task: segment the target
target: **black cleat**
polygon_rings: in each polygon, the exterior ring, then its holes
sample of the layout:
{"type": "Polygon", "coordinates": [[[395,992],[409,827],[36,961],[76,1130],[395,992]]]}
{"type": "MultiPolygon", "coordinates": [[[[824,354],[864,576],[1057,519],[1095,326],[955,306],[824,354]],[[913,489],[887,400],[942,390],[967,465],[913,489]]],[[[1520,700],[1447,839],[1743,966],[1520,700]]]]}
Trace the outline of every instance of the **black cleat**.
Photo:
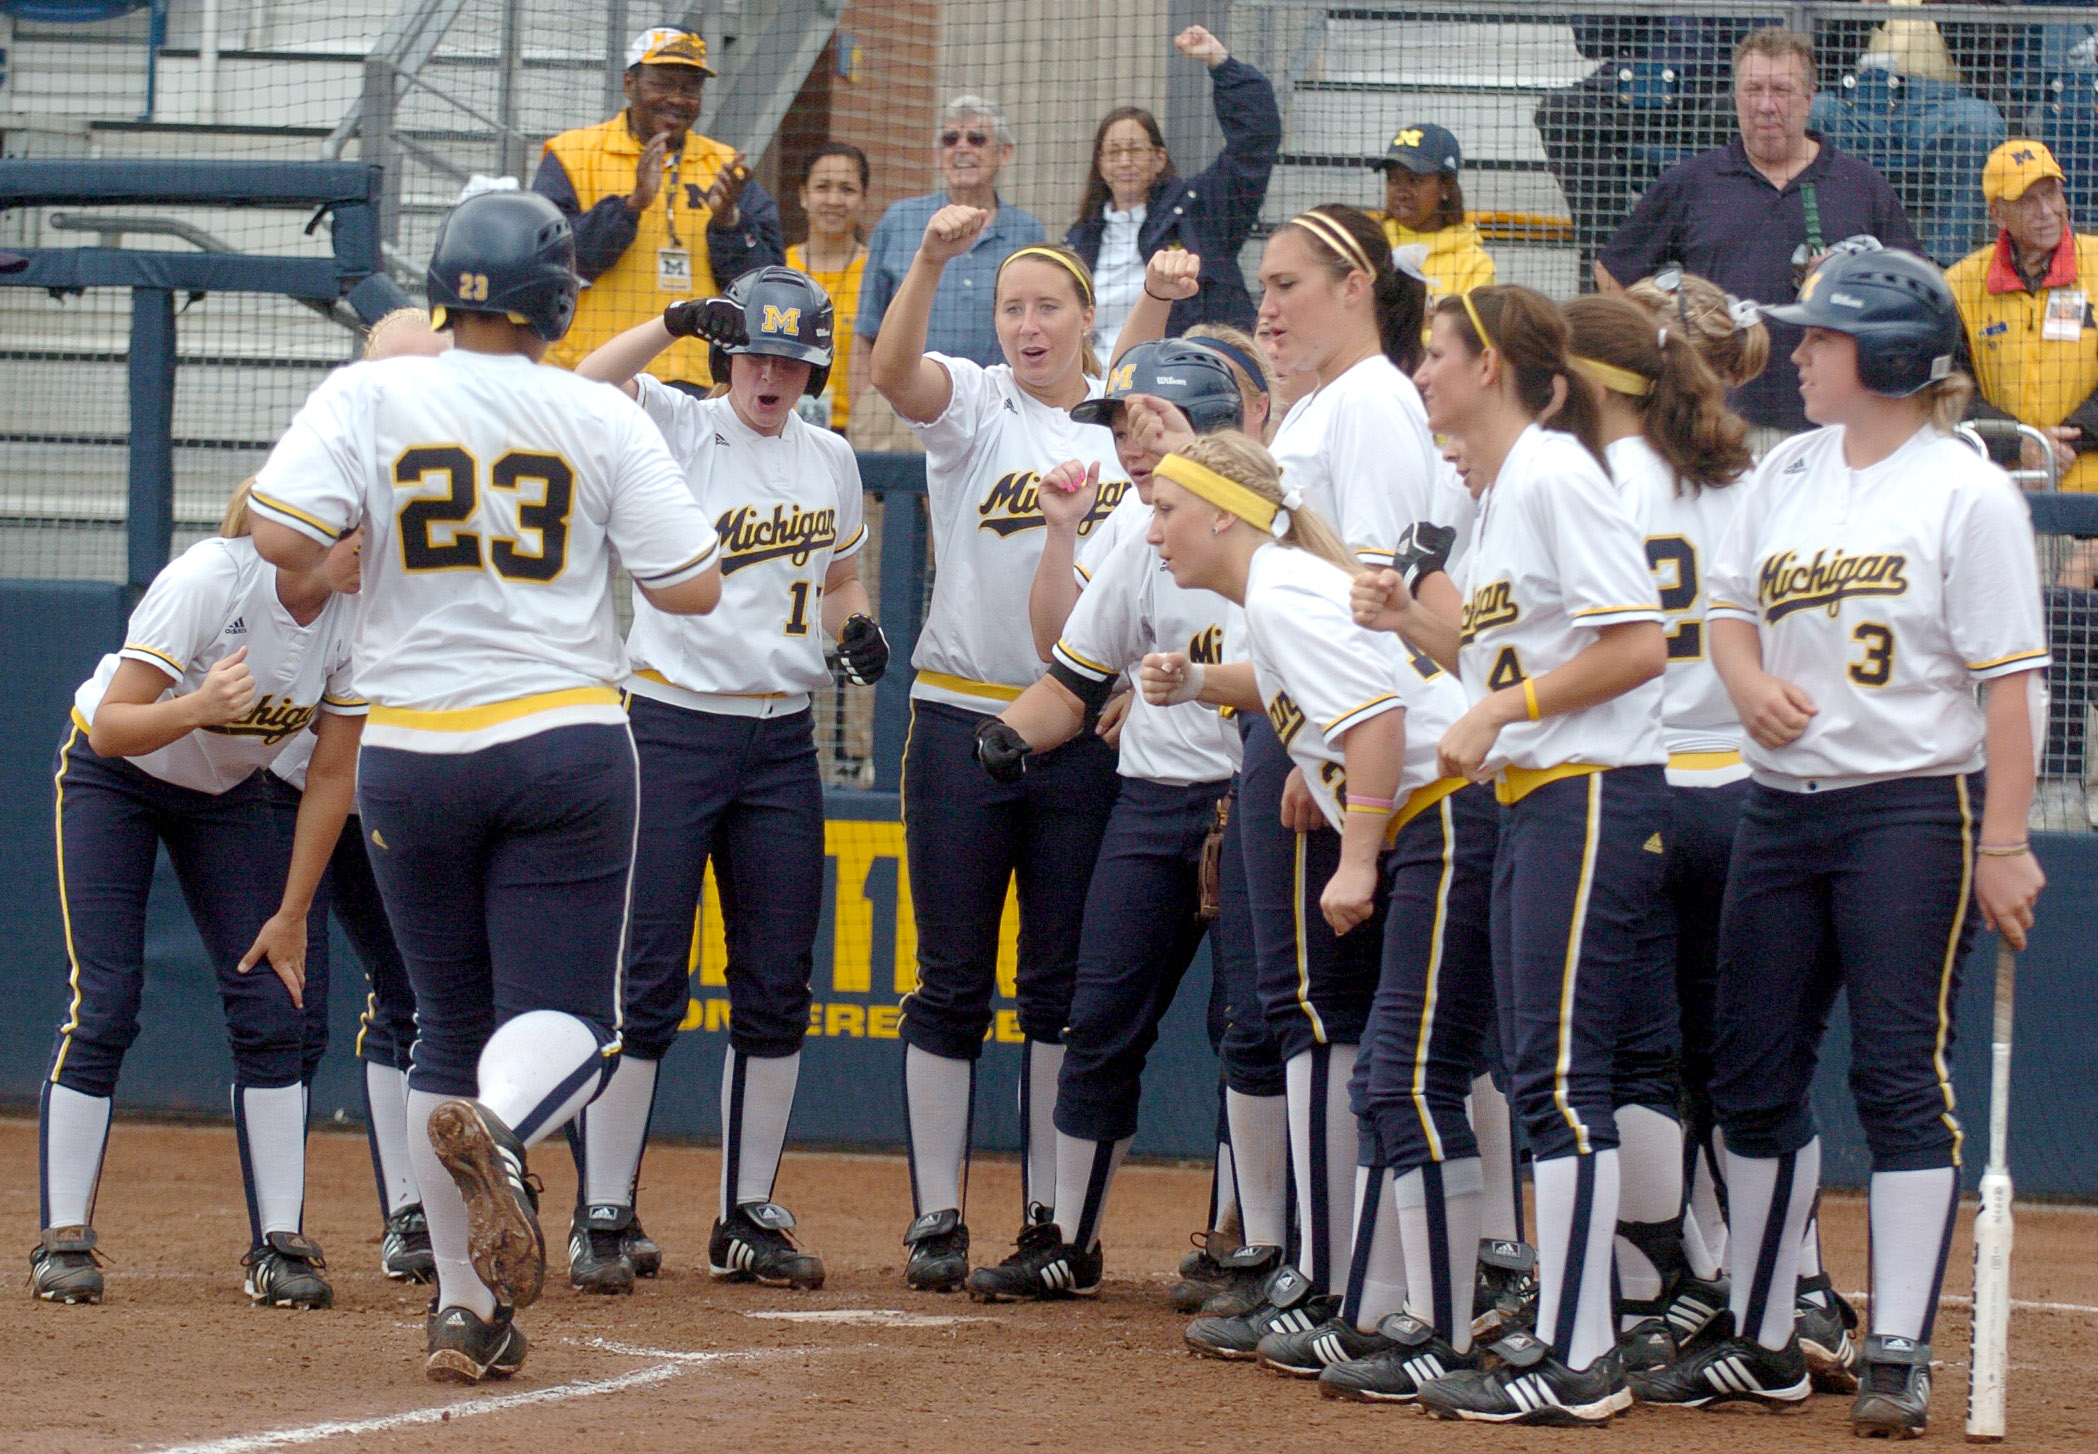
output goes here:
{"type": "Polygon", "coordinates": [[[582,1292],[612,1295],[632,1293],[637,1272],[626,1252],[626,1240],[633,1222],[632,1209],[614,1204],[598,1204],[581,1208],[572,1222],[568,1248],[570,1284],[582,1292]]]}
{"type": "Polygon", "coordinates": [[[1537,1294],[1535,1250],[1527,1243],[1499,1239],[1482,1239],[1479,1248],[1472,1331],[1475,1341],[1534,1326],[1537,1294]]]}
{"type": "Polygon", "coordinates": [[[909,1252],[905,1275],[906,1285],[917,1291],[950,1292],[961,1289],[969,1274],[969,1234],[958,1210],[950,1208],[921,1215],[908,1227],[903,1241],[909,1252]]]}
{"type": "Polygon", "coordinates": [[[1097,1295],[1102,1277],[1103,1254],[1097,1243],[1089,1252],[1062,1241],[1059,1225],[1051,1221],[1032,1223],[1019,1234],[1016,1251],[996,1267],[980,1267],[969,1274],[965,1287],[971,1297],[984,1302],[1044,1300],[1097,1295]]]}
{"type": "Polygon", "coordinates": [[[1795,1328],[1810,1369],[1816,1391],[1831,1394],[1854,1394],[1859,1388],[1859,1351],[1854,1334],[1860,1320],[1854,1308],[1836,1291],[1825,1273],[1801,1281],[1795,1308],[1795,1328]],[[1823,1301],[1816,1303],[1807,1295],[1818,1294],[1823,1301]]]}
{"type": "Polygon", "coordinates": [[[645,1231],[636,1214],[623,1238],[622,1250],[632,1264],[636,1277],[653,1279],[659,1276],[662,1263],[662,1249],[645,1231]]]}
{"type": "Polygon", "coordinates": [[[1388,1346],[1390,1341],[1377,1332],[1363,1333],[1337,1315],[1308,1330],[1297,1332],[1272,1331],[1261,1338],[1256,1346],[1256,1361],[1264,1367],[1292,1377],[1315,1378],[1329,1366],[1373,1355],[1388,1346]]]}
{"type": "Polygon", "coordinates": [[[433,1306],[427,1318],[426,1376],[433,1381],[447,1381],[471,1384],[492,1378],[508,1378],[520,1368],[527,1352],[527,1339],[513,1325],[513,1309],[498,1306],[492,1318],[485,1322],[466,1308],[454,1306],[438,1310],[433,1306]]]}
{"type": "Polygon", "coordinates": [[[538,1193],[528,1178],[525,1150],[520,1140],[503,1121],[477,1100],[462,1098],[442,1102],[429,1116],[429,1137],[434,1151],[461,1191],[469,1214],[471,1263],[477,1276],[506,1307],[522,1308],[538,1300],[544,1284],[545,1247],[537,1215],[538,1193]]]}
{"type": "Polygon", "coordinates": [[[1369,1402],[1413,1402],[1424,1384],[1458,1371],[1475,1369],[1479,1363],[1474,1354],[1458,1353],[1450,1343],[1437,1337],[1431,1325],[1399,1312],[1381,1320],[1378,1330],[1385,1346],[1360,1358],[1331,1365],[1317,1375],[1321,1396],[1369,1402]]]}
{"type": "Polygon", "coordinates": [[[1260,1302],[1244,1315],[1196,1319],[1183,1333],[1190,1350],[1197,1355],[1230,1360],[1251,1360],[1257,1357],[1261,1340],[1272,1333],[1310,1332],[1337,1313],[1339,1298],[1314,1293],[1308,1280],[1297,1269],[1283,1264],[1268,1277],[1260,1302]]]}
{"type": "Polygon", "coordinates": [[[1614,1347],[1578,1373],[1564,1365],[1548,1346],[1527,1332],[1515,1332],[1495,1343],[1490,1350],[1503,1364],[1489,1371],[1461,1370],[1426,1383],[1419,1392],[1419,1404],[1438,1418],[1511,1424],[1529,1424],[1568,1427],[1601,1426],[1632,1405],[1633,1398],[1614,1347]]]}
{"type": "Polygon", "coordinates": [[[424,1210],[418,1202],[406,1205],[386,1219],[382,1241],[381,1264],[384,1275],[391,1280],[427,1284],[435,1281],[435,1266],[424,1210]]]}
{"type": "Polygon", "coordinates": [[[104,1281],[95,1249],[97,1238],[92,1227],[77,1225],[43,1229],[39,1242],[29,1254],[30,1278],[34,1296],[39,1300],[70,1305],[101,1303],[104,1293],[104,1281]]]}
{"type": "Polygon", "coordinates": [[[1740,1401],[1783,1412],[1804,1408],[1812,1387],[1807,1362],[1796,1336],[1781,1350],[1771,1351],[1751,1339],[1733,1336],[1731,1314],[1716,1320],[1724,1335],[1687,1354],[1671,1366],[1633,1371],[1627,1375],[1635,1397],[1645,1403],[1702,1408],[1740,1401]]]}
{"type": "Polygon", "coordinates": [[[1174,1311],[1184,1314],[1202,1313],[1213,1297],[1231,1289],[1233,1279],[1222,1259],[1235,1252],[1243,1245],[1235,1233],[1210,1230],[1191,1233],[1192,1250],[1183,1256],[1179,1265],[1180,1281],[1169,1290],[1168,1300],[1174,1311]]]}
{"type": "Polygon", "coordinates": [[[1653,1313],[1620,1334],[1618,1346],[1627,1374],[1657,1370],[1674,1364],[1728,1334],[1718,1326],[1721,1315],[1727,1311],[1730,1286],[1726,1278],[1710,1281],[1697,1279],[1685,1273],[1678,1278],[1674,1293],[1653,1303],[1620,1303],[1622,1312],[1649,1311],[1653,1313]]]}
{"type": "Polygon", "coordinates": [[[827,1272],[820,1258],[799,1249],[786,1233],[796,1224],[789,1210],[771,1202],[739,1204],[728,1218],[715,1221],[709,1245],[709,1272],[715,1279],[805,1290],[821,1289],[827,1272]]]}
{"type": "Polygon", "coordinates": [[[1876,1334],[1865,1340],[1860,1362],[1860,1385],[1851,1413],[1854,1434],[1860,1437],[1916,1438],[1926,1433],[1931,1383],[1931,1348],[1912,1339],[1876,1334]]]}
{"type": "Polygon", "coordinates": [[[1269,1279],[1282,1264],[1282,1249],[1266,1246],[1242,1246],[1218,1260],[1224,1274],[1219,1286],[1197,1310],[1207,1317],[1235,1318],[1245,1316],[1262,1302],[1269,1279]]]}
{"type": "Polygon", "coordinates": [[[256,1306],[316,1309],[332,1307],[332,1288],[320,1271],[327,1265],[319,1245],[297,1233],[278,1231],[266,1234],[264,1245],[253,1248],[242,1260],[247,1270],[244,1289],[256,1306]]]}

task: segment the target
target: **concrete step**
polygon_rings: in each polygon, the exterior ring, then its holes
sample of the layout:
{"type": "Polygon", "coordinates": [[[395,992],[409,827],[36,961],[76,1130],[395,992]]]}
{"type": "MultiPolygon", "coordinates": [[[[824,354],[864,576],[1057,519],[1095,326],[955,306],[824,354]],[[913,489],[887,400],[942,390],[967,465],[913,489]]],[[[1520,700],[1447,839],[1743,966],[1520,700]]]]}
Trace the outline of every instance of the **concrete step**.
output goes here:
{"type": "Polygon", "coordinates": [[[1332,84],[1429,85],[1463,90],[1482,89],[1542,90],[1568,86],[1594,68],[1576,49],[1571,26],[1518,19],[1461,21],[1411,19],[1396,10],[1380,18],[1329,18],[1325,24],[1325,53],[1306,79],[1332,84]]]}

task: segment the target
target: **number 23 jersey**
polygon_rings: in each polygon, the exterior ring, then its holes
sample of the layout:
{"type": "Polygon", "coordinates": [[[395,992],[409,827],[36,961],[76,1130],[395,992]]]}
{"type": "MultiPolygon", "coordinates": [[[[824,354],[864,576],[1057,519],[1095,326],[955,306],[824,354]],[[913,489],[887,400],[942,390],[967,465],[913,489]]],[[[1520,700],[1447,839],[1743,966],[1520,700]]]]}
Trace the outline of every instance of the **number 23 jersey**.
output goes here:
{"type": "Polygon", "coordinates": [[[1983,717],[1973,687],[1981,679],[2046,668],[2049,656],[2029,514],[2005,475],[1960,441],[1926,426],[1887,458],[1863,471],[1847,467],[1841,428],[1825,428],[1787,441],[1767,455],[1739,506],[1713,575],[1708,621],[1742,620],[1758,629],[1764,672],[1800,687],[1818,708],[1799,737],[1781,749],[1748,741],[1742,750],[1758,782],[1802,792],[1895,778],[1971,772],[1982,766],[1983,717]]]}
{"type": "Polygon", "coordinates": [[[366,530],[356,646],[357,685],[374,706],[366,744],[429,751],[467,751],[574,721],[623,721],[614,685],[626,674],[609,588],[611,548],[641,585],[670,587],[701,573],[717,559],[717,538],[654,426],[620,391],[514,355],[479,354],[455,348],[439,356],[353,364],[332,375],[311,396],[265,463],[251,497],[257,514],[324,542],[361,522],[366,530]]]}

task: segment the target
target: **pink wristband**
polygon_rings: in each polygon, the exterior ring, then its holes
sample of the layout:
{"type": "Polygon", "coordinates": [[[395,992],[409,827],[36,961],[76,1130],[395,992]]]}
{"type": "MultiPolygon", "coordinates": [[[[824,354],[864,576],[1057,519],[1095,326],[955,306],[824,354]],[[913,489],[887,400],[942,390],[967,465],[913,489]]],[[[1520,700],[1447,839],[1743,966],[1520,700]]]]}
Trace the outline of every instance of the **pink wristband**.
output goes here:
{"type": "Polygon", "coordinates": [[[1391,797],[1379,798],[1363,796],[1350,793],[1347,798],[1346,807],[1348,811],[1354,811],[1388,813],[1394,810],[1396,799],[1391,797]]]}

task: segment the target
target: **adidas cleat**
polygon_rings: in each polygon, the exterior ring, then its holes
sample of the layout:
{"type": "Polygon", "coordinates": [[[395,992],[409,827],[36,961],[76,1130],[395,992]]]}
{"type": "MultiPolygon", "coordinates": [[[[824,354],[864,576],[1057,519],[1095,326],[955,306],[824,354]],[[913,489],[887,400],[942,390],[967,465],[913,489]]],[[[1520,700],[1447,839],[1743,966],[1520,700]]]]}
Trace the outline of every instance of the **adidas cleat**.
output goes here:
{"type": "Polygon", "coordinates": [[[1061,1230],[1054,1221],[1031,1224],[1020,1233],[1015,1252],[996,1267],[981,1267],[970,1273],[965,1286],[971,1297],[984,1302],[1041,1300],[1097,1295],[1102,1278],[1103,1254],[1098,1244],[1088,1252],[1061,1240],[1061,1230]]]}
{"type": "Polygon", "coordinates": [[[1856,1311],[1835,1289],[1825,1273],[1801,1281],[1795,1308],[1795,1327],[1817,1391],[1832,1394],[1853,1394],[1859,1387],[1859,1350],[1854,1334],[1859,1322],[1856,1311]]]}
{"type": "Polygon", "coordinates": [[[410,1203],[386,1219],[380,1252],[382,1271],[390,1280],[429,1284],[435,1280],[434,1256],[429,1239],[425,1214],[420,1204],[410,1203]]]}
{"type": "Polygon", "coordinates": [[[1530,1334],[1517,1331],[1495,1343],[1490,1350],[1503,1364],[1489,1371],[1460,1370],[1421,1386],[1419,1404],[1438,1418],[1473,1421],[1575,1427],[1607,1425],[1614,1415],[1629,1408],[1634,1400],[1614,1347],[1581,1372],[1572,1370],[1557,1358],[1550,1347],[1530,1334]]]}
{"type": "Polygon", "coordinates": [[[1527,1243],[1498,1239],[1483,1239],[1479,1246],[1477,1279],[1475,1285],[1472,1332],[1475,1341],[1534,1325],[1537,1294],[1535,1250],[1527,1243]]]}
{"type": "Polygon", "coordinates": [[[636,1214],[623,1238],[622,1249],[632,1266],[637,1277],[653,1279],[659,1276],[662,1263],[662,1249],[645,1231],[636,1214]]]}
{"type": "Polygon", "coordinates": [[[1931,1347],[1908,1338],[1875,1334],[1866,1340],[1861,1354],[1860,1385],[1851,1413],[1853,1432],[1860,1437],[1916,1438],[1926,1433],[1931,1384],[1931,1347]]]}
{"type": "Polygon", "coordinates": [[[1377,1332],[1363,1333],[1337,1315],[1304,1332],[1269,1332],[1256,1344],[1256,1360],[1266,1368],[1292,1377],[1315,1378],[1329,1366],[1373,1355],[1387,1346],[1390,1341],[1377,1332]]]}
{"type": "Polygon", "coordinates": [[[825,1266],[819,1257],[800,1250],[786,1232],[795,1225],[793,1215],[783,1206],[768,1202],[740,1204],[727,1218],[715,1222],[709,1244],[709,1272],[715,1279],[805,1290],[820,1289],[825,1282],[825,1266]]]}
{"type": "Polygon", "coordinates": [[[1627,1376],[1634,1395],[1645,1403],[1702,1408],[1740,1401],[1783,1412],[1804,1408],[1812,1388],[1807,1362],[1796,1336],[1782,1350],[1770,1351],[1750,1339],[1731,1336],[1732,1320],[1730,1315],[1720,1323],[1728,1335],[1689,1354],[1669,1367],[1633,1371],[1627,1376]]]}
{"type": "Polygon", "coordinates": [[[252,1249],[242,1260],[247,1270],[244,1289],[256,1306],[317,1309],[332,1307],[332,1288],[320,1271],[327,1265],[319,1245],[296,1233],[277,1231],[266,1234],[264,1245],[252,1249]]]}
{"type": "Polygon", "coordinates": [[[1673,1294],[1654,1303],[1620,1304],[1626,1312],[1650,1310],[1654,1312],[1620,1334],[1618,1346],[1627,1374],[1667,1368],[1728,1333],[1719,1327],[1720,1315],[1728,1310],[1729,1283],[1724,1279],[1705,1281],[1683,1274],[1673,1294]]]}
{"type": "Polygon", "coordinates": [[[1243,1246],[1219,1259],[1224,1276],[1218,1287],[1198,1309],[1201,1314],[1211,1317],[1242,1317],[1261,1303],[1269,1279],[1282,1264],[1282,1249],[1266,1246],[1243,1246]]]}
{"type": "Polygon", "coordinates": [[[637,1272],[624,1247],[633,1221],[632,1209],[614,1204],[598,1204],[585,1207],[572,1222],[568,1248],[570,1284],[582,1292],[612,1295],[632,1293],[637,1272]]]}
{"type": "Polygon", "coordinates": [[[509,1127],[478,1101],[462,1098],[444,1101],[430,1114],[429,1135],[433,1150],[460,1189],[469,1214],[471,1262],[475,1273],[506,1307],[522,1308],[539,1299],[544,1284],[545,1246],[537,1215],[537,1190],[529,1181],[524,1147],[509,1127]]]}
{"type": "Polygon", "coordinates": [[[1241,1316],[1202,1318],[1190,1324],[1183,1335],[1189,1347],[1197,1355],[1232,1360],[1256,1359],[1261,1340],[1272,1333],[1310,1332],[1338,1312],[1339,1298],[1314,1293],[1308,1280],[1295,1268],[1285,1265],[1277,1268],[1268,1279],[1260,1303],[1241,1316]]]}
{"type": "Polygon", "coordinates": [[[454,1306],[439,1311],[433,1307],[427,1318],[426,1376],[432,1380],[473,1384],[489,1378],[507,1378],[519,1370],[529,1348],[523,1334],[514,1327],[512,1309],[498,1306],[493,1317],[485,1322],[466,1308],[454,1306]]]}
{"type": "Polygon", "coordinates": [[[1168,1300],[1174,1311],[1185,1314],[1200,1314],[1213,1297],[1232,1288],[1232,1275],[1221,1260],[1237,1251],[1242,1244],[1235,1234],[1212,1230],[1190,1234],[1194,1249],[1183,1255],[1179,1267],[1180,1280],[1168,1291],[1168,1300]]]}
{"type": "Polygon", "coordinates": [[[1476,1356],[1458,1353],[1450,1343],[1437,1337],[1431,1326],[1404,1313],[1388,1315],[1377,1328],[1385,1346],[1364,1356],[1327,1367],[1317,1376],[1321,1396],[1368,1402],[1414,1402],[1424,1384],[1458,1371],[1476,1369],[1476,1356]]]}
{"type": "Polygon", "coordinates": [[[911,1289],[934,1292],[951,1292],[961,1289],[969,1274],[969,1233],[957,1209],[946,1209],[920,1215],[908,1228],[903,1241],[909,1252],[904,1281],[911,1289]]]}
{"type": "Polygon", "coordinates": [[[36,1299],[68,1305],[101,1303],[104,1293],[104,1281],[95,1247],[98,1238],[91,1227],[80,1225],[44,1229],[38,1242],[29,1255],[31,1286],[36,1299]]]}

